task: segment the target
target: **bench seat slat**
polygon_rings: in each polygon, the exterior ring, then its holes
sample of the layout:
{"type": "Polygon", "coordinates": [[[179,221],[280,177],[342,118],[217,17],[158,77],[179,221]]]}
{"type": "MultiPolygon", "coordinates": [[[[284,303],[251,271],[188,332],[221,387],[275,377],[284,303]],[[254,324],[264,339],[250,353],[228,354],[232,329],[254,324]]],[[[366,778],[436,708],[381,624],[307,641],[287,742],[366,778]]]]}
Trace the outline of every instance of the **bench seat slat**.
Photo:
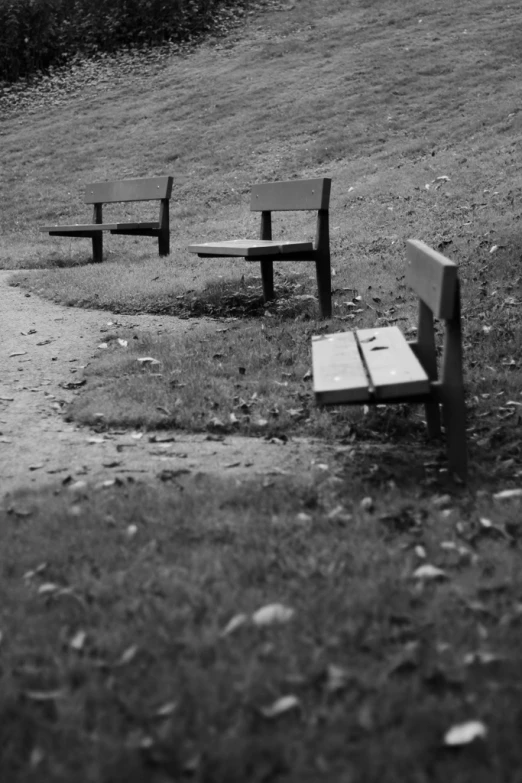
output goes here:
{"type": "Polygon", "coordinates": [[[426,373],[410,347],[403,334],[397,326],[380,328],[357,330],[356,334],[366,365],[374,391],[375,399],[386,400],[413,395],[429,394],[430,390],[430,382],[426,373]]]}
{"type": "Polygon", "coordinates": [[[83,224],[62,225],[46,226],[40,227],[40,231],[49,233],[58,232],[65,232],[71,234],[76,232],[95,231],[105,231],[109,230],[113,231],[131,229],[159,229],[160,225],[159,222],[135,222],[123,223],[119,223],[83,224]]]}
{"type": "Polygon", "coordinates": [[[319,336],[313,336],[312,341],[313,381],[316,401],[320,404],[331,404],[355,402],[363,402],[370,399],[369,382],[362,362],[354,332],[341,332],[319,336]]]}
{"type": "Polygon", "coordinates": [[[285,241],[263,240],[232,240],[226,241],[210,242],[191,245],[187,248],[191,252],[205,255],[250,257],[255,256],[294,253],[313,251],[314,247],[312,241],[285,241]]]}

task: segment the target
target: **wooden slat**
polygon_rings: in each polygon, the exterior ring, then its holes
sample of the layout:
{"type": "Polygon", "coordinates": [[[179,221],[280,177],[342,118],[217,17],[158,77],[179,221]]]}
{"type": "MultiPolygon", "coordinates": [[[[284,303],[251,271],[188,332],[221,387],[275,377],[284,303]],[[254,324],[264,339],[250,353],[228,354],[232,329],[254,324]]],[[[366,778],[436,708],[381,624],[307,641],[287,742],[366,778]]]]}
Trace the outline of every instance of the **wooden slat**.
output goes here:
{"type": "Polygon", "coordinates": [[[159,222],[133,222],[131,223],[105,223],[99,224],[95,223],[89,224],[53,225],[40,227],[39,231],[51,233],[56,231],[65,232],[72,234],[76,232],[92,231],[94,230],[99,231],[133,229],[138,229],[142,228],[149,229],[155,229],[159,228],[159,222]]]}
{"type": "Polygon", "coordinates": [[[451,319],[454,312],[457,277],[457,265],[419,240],[408,240],[406,250],[407,259],[406,270],[406,281],[431,310],[437,318],[451,319]]]}
{"type": "Polygon", "coordinates": [[[331,184],[331,178],[323,178],[310,180],[298,180],[282,182],[264,183],[253,185],[251,193],[251,211],[315,210],[328,209],[330,196],[331,184]]]}
{"type": "Polygon", "coordinates": [[[207,255],[226,256],[257,257],[264,255],[268,255],[305,252],[313,250],[313,243],[309,241],[301,242],[284,241],[258,240],[232,240],[226,241],[210,242],[190,245],[188,249],[190,252],[207,255]]]}
{"type": "Polygon", "coordinates": [[[134,179],[109,182],[102,182],[87,184],[85,192],[85,203],[104,203],[138,201],[162,199],[169,199],[171,195],[173,177],[169,176],[161,176],[159,177],[134,179]]]}
{"type": "Polygon", "coordinates": [[[349,331],[312,337],[313,384],[316,401],[320,404],[333,404],[355,402],[363,402],[370,399],[367,376],[362,363],[354,333],[349,331]]]}
{"type": "Polygon", "coordinates": [[[359,346],[364,358],[374,392],[375,399],[388,400],[398,397],[430,393],[430,380],[398,327],[383,327],[385,328],[357,330],[356,335],[359,346]]]}

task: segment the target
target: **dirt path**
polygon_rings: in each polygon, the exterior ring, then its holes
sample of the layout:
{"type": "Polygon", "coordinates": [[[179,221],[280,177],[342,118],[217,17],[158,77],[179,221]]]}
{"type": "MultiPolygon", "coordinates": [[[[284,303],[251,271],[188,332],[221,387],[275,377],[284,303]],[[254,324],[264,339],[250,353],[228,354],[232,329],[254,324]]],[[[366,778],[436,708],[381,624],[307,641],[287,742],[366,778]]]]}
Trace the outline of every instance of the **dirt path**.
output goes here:
{"type": "Polygon", "coordinates": [[[0,272],[0,308],[3,330],[0,351],[0,498],[7,499],[17,490],[70,481],[100,482],[132,476],[136,479],[163,480],[179,471],[259,475],[313,471],[319,457],[320,445],[304,439],[296,439],[284,444],[269,442],[262,439],[227,436],[223,441],[210,440],[204,435],[173,431],[174,440],[167,443],[153,443],[149,433],[139,435],[129,430],[108,431],[101,436],[89,429],[65,422],[61,412],[62,404],[80,392],[66,387],[82,378],[82,371],[112,322],[123,325],[138,324],[157,333],[180,334],[188,330],[214,328],[211,320],[180,320],[168,317],[144,316],[112,316],[109,312],[74,309],[55,305],[7,284],[11,272],[0,272]]]}

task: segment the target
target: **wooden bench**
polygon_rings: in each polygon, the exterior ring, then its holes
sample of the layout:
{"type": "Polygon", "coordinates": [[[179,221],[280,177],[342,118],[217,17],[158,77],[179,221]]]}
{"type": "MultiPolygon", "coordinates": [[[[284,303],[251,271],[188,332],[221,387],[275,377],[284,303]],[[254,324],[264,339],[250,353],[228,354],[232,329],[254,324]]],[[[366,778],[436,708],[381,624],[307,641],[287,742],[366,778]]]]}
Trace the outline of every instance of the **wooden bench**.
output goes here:
{"type": "Polygon", "coordinates": [[[320,313],[324,317],[331,317],[331,284],[329,222],[329,204],[331,185],[331,178],[265,183],[254,185],[251,192],[250,210],[254,212],[261,212],[260,240],[239,239],[226,241],[208,242],[190,245],[188,250],[203,258],[216,257],[241,257],[249,261],[260,261],[264,299],[268,301],[274,298],[273,261],[315,261],[320,313]],[[315,242],[309,241],[278,241],[272,239],[272,211],[300,211],[302,210],[317,211],[315,242]]]}
{"type": "Polygon", "coordinates": [[[108,231],[112,234],[157,237],[160,257],[170,254],[169,204],[173,179],[170,175],[158,177],[93,183],[86,186],[84,203],[93,204],[93,222],[86,224],[41,226],[40,231],[47,232],[52,236],[83,237],[92,238],[93,262],[103,262],[103,232],[108,231]],[[159,220],[155,222],[127,222],[103,223],[102,210],[104,203],[134,202],[160,200],[159,220]]]}
{"type": "Polygon", "coordinates": [[[313,382],[316,401],[319,405],[422,402],[425,406],[428,434],[432,437],[441,436],[440,403],[442,407],[450,469],[465,482],[467,470],[466,427],[463,379],[459,281],[456,264],[418,240],[408,240],[407,246],[406,280],[419,298],[419,320],[416,340],[408,342],[396,326],[328,334],[312,337],[313,382]],[[434,325],[434,317],[442,320],[445,326],[444,345],[440,381],[438,375],[434,325]]]}

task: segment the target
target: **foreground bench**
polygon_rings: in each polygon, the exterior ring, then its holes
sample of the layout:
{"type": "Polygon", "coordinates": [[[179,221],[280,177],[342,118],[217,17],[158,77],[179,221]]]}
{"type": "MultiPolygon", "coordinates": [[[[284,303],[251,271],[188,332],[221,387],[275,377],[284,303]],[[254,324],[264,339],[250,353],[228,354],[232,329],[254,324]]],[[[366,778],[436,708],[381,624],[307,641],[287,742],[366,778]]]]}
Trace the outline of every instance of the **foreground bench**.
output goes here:
{"type": "Polygon", "coordinates": [[[420,241],[408,240],[406,279],[419,298],[419,321],[416,341],[408,342],[396,326],[328,334],[312,337],[313,378],[316,401],[321,405],[424,402],[428,431],[431,437],[441,436],[439,403],[442,403],[449,467],[465,482],[467,471],[466,427],[463,380],[459,282],[456,265],[420,241]],[[434,326],[434,317],[444,320],[445,330],[441,377],[438,381],[434,326]]]}
{"type": "Polygon", "coordinates": [[[250,207],[251,211],[261,212],[260,241],[239,239],[226,241],[208,242],[190,245],[188,250],[203,258],[216,257],[241,257],[249,261],[260,261],[264,296],[265,302],[274,298],[273,261],[315,261],[320,313],[324,317],[331,317],[331,282],[329,228],[329,206],[331,179],[323,178],[311,180],[299,180],[258,184],[252,187],[250,207]],[[307,241],[278,241],[272,239],[272,223],[271,216],[273,211],[300,211],[309,210],[317,211],[316,231],[315,242],[307,241]]]}
{"type": "Polygon", "coordinates": [[[145,178],[88,184],[85,191],[85,203],[93,205],[93,222],[84,224],[42,226],[39,231],[47,232],[52,236],[79,237],[92,238],[93,262],[103,261],[103,232],[108,231],[112,234],[158,237],[159,256],[169,255],[170,249],[169,204],[172,187],[172,177],[168,176],[151,178],[145,178]],[[102,208],[104,203],[136,202],[156,200],[160,202],[158,222],[127,222],[103,223],[102,208]]]}

